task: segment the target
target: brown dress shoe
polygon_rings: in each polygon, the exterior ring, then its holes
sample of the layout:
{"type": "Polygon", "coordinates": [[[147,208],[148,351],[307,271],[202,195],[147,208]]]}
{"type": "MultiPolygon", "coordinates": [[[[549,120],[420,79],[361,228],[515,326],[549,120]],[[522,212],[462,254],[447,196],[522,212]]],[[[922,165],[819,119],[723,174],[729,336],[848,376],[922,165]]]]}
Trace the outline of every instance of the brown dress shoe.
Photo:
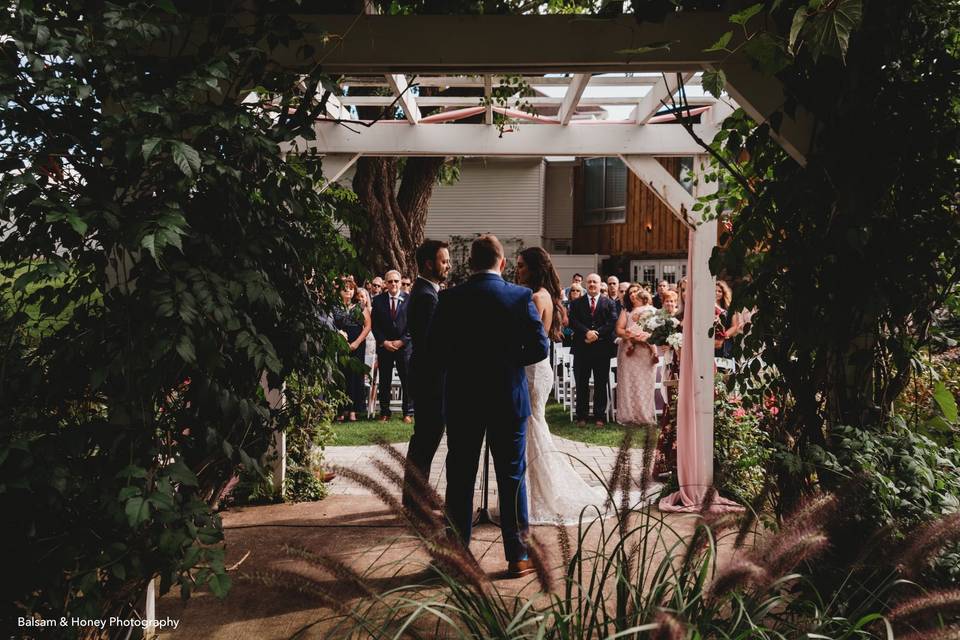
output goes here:
{"type": "Polygon", "coordinates": [[[408,424],[412,424],[414,419],[410,416],[404,416],[403,420],[403,423],[408,424]]]}
{"type": "Polygon", "coordinates": [[[526,559],[508,563],[508,577],[513,578],[518,578],[535,572],[532,560],[526,559]]]}
{"type": "Polygon", "coordinates": [[[582,428],[585,427],[586,427],[586,421],[584,420],[577,420],[576,423],[577,426],[582,428]]]}
{"type": "Polygon", "coordinates": [[[390,416],[382,415],[378,418],[379,423],[380,422],[386,422],[390,420],[390,416]]]}
{"type": "Polygon", "coordinates": [[[598,427],[604,427],[606,423],[604,421],[598,420],[595,422],[595,426],[598,427]]]}

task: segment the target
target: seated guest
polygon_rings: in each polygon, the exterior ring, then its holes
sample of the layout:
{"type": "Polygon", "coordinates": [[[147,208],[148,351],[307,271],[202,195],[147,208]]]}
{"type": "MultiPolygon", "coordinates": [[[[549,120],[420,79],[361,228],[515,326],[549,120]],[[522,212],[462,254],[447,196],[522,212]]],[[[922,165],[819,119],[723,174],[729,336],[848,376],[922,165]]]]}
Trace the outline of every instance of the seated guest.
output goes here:
{"type": "Polygon", "coordinates": [[[731,358],[733,351],[733,342],[728,333],[733,321],[731,305],[732,299],[732,292],[728,284],[722,280],[717,280],[715,291],[715,305],[716,327],[714,335],[715,351],[714,357],[731,358]]]}
{"type": "Polygon", "coordinates": [[[616,313],[618,317],[622,308],[622,303],[620,299],[619,280],[616,276],[608,276],[606,281],[607,287],[607,295],[616,303],[616,313]]]}
{"type": "Polygon", "coordinates": [[[614,301],[600,293],[601,278],[596,273],[588,275],[586,280],[587,288],[586,294],[570,304],[569,324],[574,332],[572,350],[574,358],[574,372],[576,384],[576,417],[578,425],[585,426],[589,407],[589,394],[591,375],[594,383],[593,402],[593,416],[597,426],[604,426],[606,417],[607,390],[609,382],[610,358],[616,321],[614,301]]]}
{"type": "Polygon", "coordinates": [[[563,294],[564,299],[570,299],[570,289],[575,285],[582,287],[582,282],[583,278],[580,273],[575,273],[572,278],[571,282],[571,286],[564,289],[563,294]]]}
{"type": "Polygon", "coordinates": [[[663,295],[669,288],[670,283],[665,280],[661,280],[657,286],[657,291],[653,298],[653,306],[658,309],[662,308],[663,295]]]}
{"type": "Polygon", "coordinates": [[[663,304],[662,308],[671,316],[676,316],[679,310],[678,303],[678,294],[674,291],[667,291],[663,296],[662,302],[663,304]]]}
{"type": "Polygon", "coordinates": [[[407,371],[411,352],[409,336],[407,330],[407,297],[400,292],[401,274],[395,270],[387,271],[383,280],[385,291],[372,299],[372,329],[376,339],[379,374],[379,387],[380,421],[388,421],[391,415],[390,396],[393,368],[396,367],[401,383],[403,421],[411,424],[414,407],[407,388],[407,371]]]}
{"type": "Polygon", "coordinates": [[[562,345],[568,348],[572,346],[573,338],[573,330],[569,324],[569,316],[572,303],[581,297],[583,293],[583,289],[581,285],[577,284],[573,284],[569,289],[569,297],[563,301],[566,313],[563,318],[563,332],[562,345]]]}
{"type": "Polygon", "coordinates": [[[383,284],[383,279],[378,276],[367,282],[366,287],[370,295],[371,299],[376,296],[382,292],[383,284]]]}
{"type": "MultiPolygon", "coordinates": [[[[350,275],[342,278],[340,291],[342,306],[333,310],[333,322],[348,344],[351,357],[363,366],[366,347],[366,338],[371,330],[371,318],[369,310],[364,306],[354,280],[350,275]]],[[[349,399],[348,409],[341,418],[352,422],[357,421],[357,416],[366,412],[366,402],[364,380],[364,374],[345,366],[342,371],[346,384],[346,393],[349,399]]]]}
{"type": "Polygon", "coordinates": [[[687,278],[682,278],[677,285],[678,301],[678,312],[675,316],[679,319],[682,319],[684,309],[686,305],[686,298],[687,278]]]}

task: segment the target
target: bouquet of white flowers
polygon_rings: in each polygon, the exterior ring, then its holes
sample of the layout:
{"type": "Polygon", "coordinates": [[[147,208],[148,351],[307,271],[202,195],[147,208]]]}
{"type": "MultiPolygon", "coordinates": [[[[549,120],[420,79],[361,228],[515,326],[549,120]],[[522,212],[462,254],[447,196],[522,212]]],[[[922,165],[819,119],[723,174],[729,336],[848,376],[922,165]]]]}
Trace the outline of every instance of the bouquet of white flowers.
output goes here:
{"type": "Polygon", "coordinates": [[[681,322],[662,309],[651,315],[643,322],[643,330],[651,335],[647,338],[647,343],[653,345],[665,345],[669,344],[668,340],[671,336],[680,332],[681,328],[681,322]]]}
{"type": "Polygon", "coordinates": [[[679,331],[670,335],[666,339],[666,343],[673,349],[677,351],[681,349],[683,341],[683,334],[679,331]]]}

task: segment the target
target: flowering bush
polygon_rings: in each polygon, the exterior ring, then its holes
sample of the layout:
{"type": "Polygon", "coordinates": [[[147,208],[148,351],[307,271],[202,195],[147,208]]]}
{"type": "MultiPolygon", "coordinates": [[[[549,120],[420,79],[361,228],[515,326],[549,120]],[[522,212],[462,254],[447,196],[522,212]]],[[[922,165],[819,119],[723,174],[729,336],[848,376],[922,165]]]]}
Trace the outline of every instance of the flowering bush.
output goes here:
{"type": "Polygon", "coordinates": [[[751,403],[745,402],[743,397],[736,392],[730,391],[718,380],[715,391],[714,421],[715,485],[721,491],[744,503],[751,503],[762,492],[766,476],[766,466],[772,451],[769,435],[763,427],[765,418],[778,415],[779,407],[769,400],[751,403]]]}

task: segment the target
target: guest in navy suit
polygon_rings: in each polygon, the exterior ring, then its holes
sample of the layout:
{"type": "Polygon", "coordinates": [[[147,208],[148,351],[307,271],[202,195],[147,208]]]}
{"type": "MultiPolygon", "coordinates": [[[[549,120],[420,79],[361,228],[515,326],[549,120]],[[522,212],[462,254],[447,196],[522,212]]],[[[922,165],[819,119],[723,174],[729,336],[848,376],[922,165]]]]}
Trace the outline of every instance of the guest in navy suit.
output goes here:
{"type": "Polygon", "coordinates": [[[427,239],[416,251],[416,260],[419,274],[411,288],[407,311],[407,324],[412,346],[412,352],[408,376],[413,397],[417,408],[413,434],[410,441],[405,471],[403,503],[410,510],[416,509],[416,502],[411,494],[417,485],[411,481],[411,474],[417,473],[423,481],[429,481],[430,468],[443,434],[442,387],[438,367],[432,364],[429,355],[427,338],[437,304],[440,285],[445,281],[451,265],[448,246],[445,242],[427,239]]]}
{"type": "Polygon", "coordinates": [[[580,426],[585,425],[589,408],[589,382],[592,374],[594,387],[593,400],[593,416],[597,426],[604,426],[606,419],[607,393],[614,330],[617,319],[614,300],[600,294],[601,281],[598,274],[589,274],[586,280],[587,293],[572,303],[569,316],[569,325],[574,331],[572,351],[574,358],[574,374],[576,386],[576,418],[580,426]]]}
{"type": "Polygon", "coordinates": [[[524,366],[547,358],[549,342],[533,302],[530,290],[504,281],[500,275],[506,263],[502,246],[494,235],[478,237],[472,244],[469,265],[473,274],[467,282],[441,293],[429,337],[431,356],[444,379],[444,396],[448,441],[446,508],[448,519],[466,546],[471,538],[474,489],[483,439],[487,438],[497,477],[502,536],[509,573],[514,576],[529,573],[532,569],[523,535],[528,526],[528,519],[525,473],[526,422],[531,410],[524,366]]]}
{"type": "Polygon", "coordinates": [[[372,305],[372,327],[376,342],[376,349],[379,372],[379,389],[380,421],[389,420],[391,415],[390,396],[393,368],[396,367],[401,383],[403,421],[411,424],[414,405],[408,394],[407,373],[411,351],[410,337],[407,330],[407,297],[400,292],[401,273],[392,269],[384,275],[384,292],[373,298],[372,305]]]}

